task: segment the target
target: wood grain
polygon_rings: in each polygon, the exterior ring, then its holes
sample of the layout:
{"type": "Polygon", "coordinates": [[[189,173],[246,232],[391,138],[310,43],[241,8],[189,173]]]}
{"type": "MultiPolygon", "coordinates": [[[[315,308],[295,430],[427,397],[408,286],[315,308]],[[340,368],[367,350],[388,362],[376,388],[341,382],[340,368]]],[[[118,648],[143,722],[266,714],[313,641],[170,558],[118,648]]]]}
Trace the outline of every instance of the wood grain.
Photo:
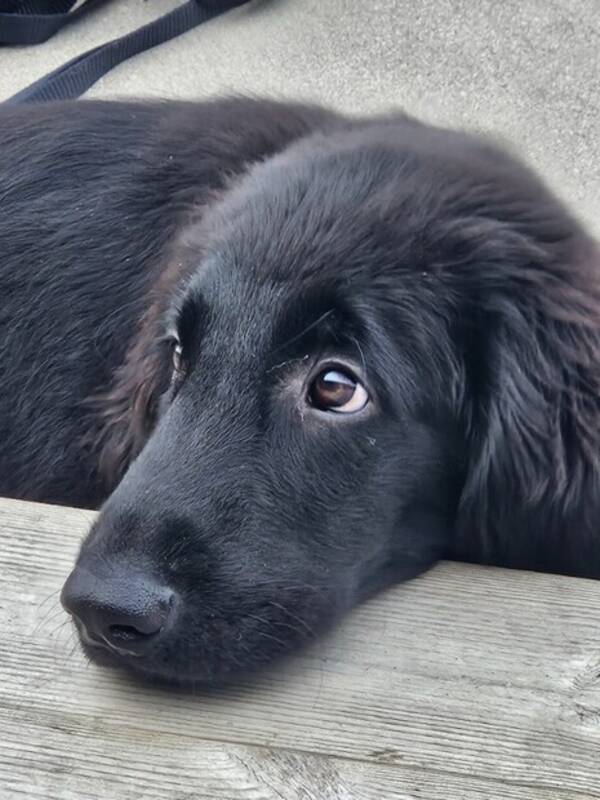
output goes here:
{"type": "Polygon", "coordinates": [[[207,696],[147,688],[117,673],[88,665],[77,648],[71,628],[58,603],[58,593],[93,513],[0,499],[0,798],[133,799],[147,798],[177,799],[381,800],[555,800],[600,798],[600,582],[444,563],[424,577],[373,600],[344,621],[337,632],[288,663],[232,689],[207,696]]]}

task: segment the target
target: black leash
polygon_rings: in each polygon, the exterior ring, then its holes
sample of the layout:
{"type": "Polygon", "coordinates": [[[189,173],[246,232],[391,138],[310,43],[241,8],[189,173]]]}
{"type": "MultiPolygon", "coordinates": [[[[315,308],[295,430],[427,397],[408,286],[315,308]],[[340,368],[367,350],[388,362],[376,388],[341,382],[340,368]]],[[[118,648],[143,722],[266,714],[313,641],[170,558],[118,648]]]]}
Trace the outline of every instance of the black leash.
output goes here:
{"type": "MultiPolygon", "coordinates": [[[[161,17],[130,33],[89,50],[39,79],[5,101],[10,104],[71,99],[78,97],[114,67],[131,57],[171,39],[231,9],[246,4],[250,0],[188,0],[184,4],[161,17]]],[[[0,0],[0,44],[33,44],[45,41],[62,28],[79,18],[85,13],[103,4],[108,0],[86,0],[72,12],[75,0],[0,0]]]]}

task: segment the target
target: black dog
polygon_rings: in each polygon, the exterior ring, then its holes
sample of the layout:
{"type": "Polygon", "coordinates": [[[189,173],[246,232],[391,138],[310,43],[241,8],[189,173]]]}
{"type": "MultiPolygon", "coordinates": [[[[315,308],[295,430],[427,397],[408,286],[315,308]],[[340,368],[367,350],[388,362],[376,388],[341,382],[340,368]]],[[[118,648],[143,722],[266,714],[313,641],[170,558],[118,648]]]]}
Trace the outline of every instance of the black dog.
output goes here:
{"type": "Polygon", "coordinates": [[[598,247],[529,170],[484,139],[423,125],[403,115],[354,120],[314,107],[230,98],[209,103],[75,103],[0,110],[0,495],[84,506],[104,505],[62,595],[91,657],[173,680],[222,681],[292,650],[375,590],[423,571],[442,556],[600,578],[600,259],[598,247]]]}

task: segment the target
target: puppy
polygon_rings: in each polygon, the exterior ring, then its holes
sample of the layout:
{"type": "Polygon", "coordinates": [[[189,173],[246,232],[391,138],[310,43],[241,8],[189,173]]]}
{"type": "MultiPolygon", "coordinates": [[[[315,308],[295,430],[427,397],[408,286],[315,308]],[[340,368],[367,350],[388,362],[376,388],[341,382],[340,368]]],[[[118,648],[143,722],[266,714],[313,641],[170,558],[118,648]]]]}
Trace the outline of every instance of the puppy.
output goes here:
{"type": "Polygon", "coordinates": [[[79,102],[0,110],[0,495],[102,509],[62,593],[89,657],[164,680],[220,684],[298,648],[376,590],[418,574],[443,557],[600,578],[600,259],[598,246],[532,172],[484,138],[424,125],[400,113],[356,120],[313,106],[234,98],[201,103],[131,103],[79,102]]]}

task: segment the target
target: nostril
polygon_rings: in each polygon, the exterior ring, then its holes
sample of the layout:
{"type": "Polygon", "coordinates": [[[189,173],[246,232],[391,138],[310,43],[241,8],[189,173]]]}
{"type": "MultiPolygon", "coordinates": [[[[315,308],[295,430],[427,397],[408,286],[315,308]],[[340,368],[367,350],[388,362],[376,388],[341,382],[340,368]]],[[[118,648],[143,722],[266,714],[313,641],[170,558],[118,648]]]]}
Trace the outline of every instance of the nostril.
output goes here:
{"type": "Polygon", "coordinates": [[[116,612],[111,622],[109,614],[106,624],[106,632],[111,639],[125,641],[134,641],[156,636],[163,628],[169,616],[171,600],[158,602],[153,609],[146,609],[146,614],[135,614],[124,616],[116,612]]]}
{"type": "Polygon", "coordinates": [[[113,606],[109,608],[105,608],[99,619],[99,633],[106,643],[118,649],[119,647],[144,646],[159,636],[169,619],[174,596],[172,592],[166,590],[159,593],[144,597],[144,603],[128,609],[113,606]]]}
{"type": "Polygon", "coordinates": [[[159,628],[153,632],[142,632],[132,625],[110,624],[107,632],[111,640],[117,643],[121,642],[126,643],[130,643],[154,636],[162,630],[159,628]]]}

